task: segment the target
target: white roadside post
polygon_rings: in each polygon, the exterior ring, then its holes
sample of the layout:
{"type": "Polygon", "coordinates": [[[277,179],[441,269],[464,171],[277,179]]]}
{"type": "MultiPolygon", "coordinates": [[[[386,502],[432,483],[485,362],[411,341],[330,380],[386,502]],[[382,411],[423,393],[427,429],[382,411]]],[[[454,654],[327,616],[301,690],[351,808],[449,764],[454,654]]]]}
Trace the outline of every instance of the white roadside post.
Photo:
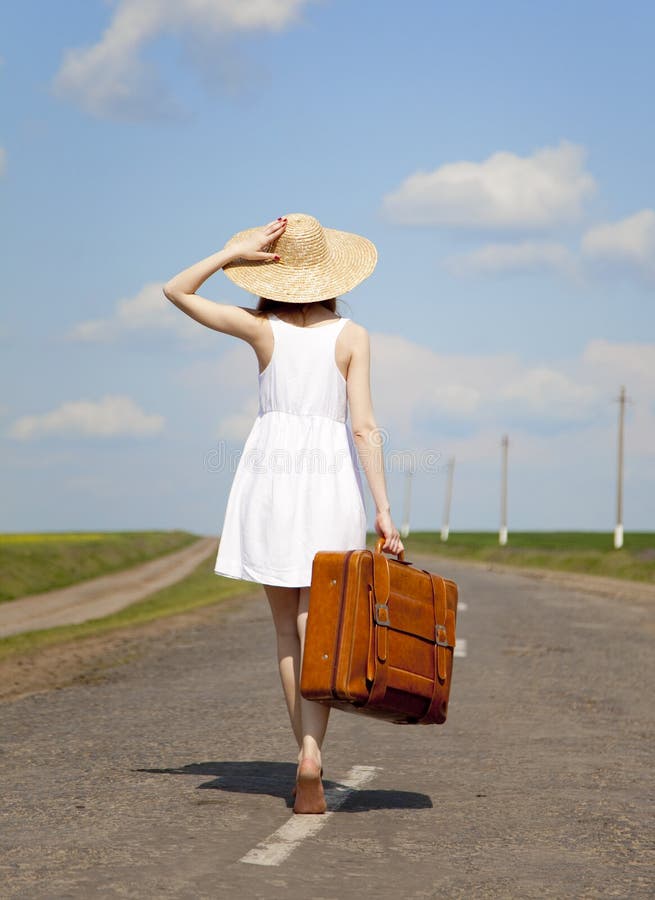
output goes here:
{"type": "Polygon", "coordinates": [[[441,532],[441,542],[447,542],[449,535],[449,529],[453,482],[455,462],[455,457],[451,457],[448,464],[448,468],[447,481],[441,532]]]}
{"type": "Polygon", "coordinates": [[[614,531],[614,549],[620,549],[623,547],[624,539],[623,516],[623,474],[624,440],[625,407],[627,400],[625,386],[621,386],[620,393],[618,398],[619,406],[618,440],[617,455],[617,492],[616,523],[614,531]]]}
{"type": "Polygon", "coordinates": [[[508,447],[509,441],[507,435],[504,435],[501,442],[502,456],[501,502],[501,520],[499,534],[499,544],[504,547],[507,543],[508,538],[507,517],[507,479],[508,457],[508,447]]]}

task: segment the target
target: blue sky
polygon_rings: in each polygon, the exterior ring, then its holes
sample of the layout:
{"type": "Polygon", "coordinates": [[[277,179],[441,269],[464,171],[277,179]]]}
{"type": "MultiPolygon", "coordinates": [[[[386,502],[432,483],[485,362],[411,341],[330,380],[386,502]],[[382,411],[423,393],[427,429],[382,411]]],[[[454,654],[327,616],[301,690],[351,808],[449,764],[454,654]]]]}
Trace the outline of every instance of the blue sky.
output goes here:
{"type": "MultiPolygon", "coordinates": [[[[130,0],[42,3],[27,1],[0,10],[0,72],[4,113],[0,134],[0,192],[3,214],[3,306],[0,338],[5,389],[0,405],[3,496],[2,531],[174,527],[219,534],[233,469],[212,463],[221,450],[236,459],[257,411],[257,363],[251,347],[194,323],[161,297],[160,285],[183,267],[219,249],[234,232],[291,212],[311,212],[326,226],[365,234],[378,246],[379,264],[369,279],[344,298],[340,309],[371,332],[373,400],[378,422],[388,435],[388,485],[394,519],[401,524],[404,476],[399,458],[414,460],[412,527],[439,528],[447,458],[457,457],[451,528],[494,528],[498,525],[501,435],[510,437],[509,524],[511,528],[613,528],[617,394],[624,383],[631,398],[626,425],[625,529],[652,530],[655,504],[655,193],[652,100],[655,11],[650,3],[415,2],[403,5],[367,0],[130,0]]],[[[199,292],[213,300],[250,306],[256,301],[218,272],[199,292]]]]}

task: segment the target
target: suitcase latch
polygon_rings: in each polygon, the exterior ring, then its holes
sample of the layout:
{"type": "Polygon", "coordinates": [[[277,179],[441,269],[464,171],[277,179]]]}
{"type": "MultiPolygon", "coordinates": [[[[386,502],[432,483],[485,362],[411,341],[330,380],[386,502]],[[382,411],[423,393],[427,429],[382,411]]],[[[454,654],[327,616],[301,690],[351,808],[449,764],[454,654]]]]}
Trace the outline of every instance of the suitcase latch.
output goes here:
{"type": "Polygon", "coordinates": [[[446,648],[451,648],[452,645],[448,642],[446,629],[445,625],[441,625],[437,624],[435,627],[435,641],[436,645],[446,648]],[[444,640],[439,639],[443,636],[446,639],[444,640]]]}
{"type": "Polygon", "coordinates": [[[376,603],[375,606],[374,617],[376,624],[388,627],[390,626],[390,621],[389,608],[387,604],[376,603]]]}

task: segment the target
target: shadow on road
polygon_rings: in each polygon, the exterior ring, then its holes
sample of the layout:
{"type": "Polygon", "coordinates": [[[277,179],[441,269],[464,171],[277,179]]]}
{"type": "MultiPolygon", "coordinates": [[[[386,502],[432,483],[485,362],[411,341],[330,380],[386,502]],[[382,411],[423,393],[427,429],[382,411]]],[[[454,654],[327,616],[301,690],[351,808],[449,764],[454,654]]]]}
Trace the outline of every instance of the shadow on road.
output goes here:
{"type": "MultiPolygon", "coordinates": [[[[290,793],[295,783],[296,767],[293,763],[262,761],[235,761],[213,762],[191,763],[177,768],[140,768],[133,770],[141,773],[171,775],[193,775],[212,776],[212,780],[200,784],[196,788],[248,794],[265,794],[285,800],[289,808],[294,804],[290,793]]],[[[430,798],[427,794],[389,789],[354,791],[340,808],[340,812],[362,812],[386,809],[421,809],[434,807],[430,798]]],[[[340,782],[324,779],[324,787],[328,789],[340,786],[340,782]]]]}

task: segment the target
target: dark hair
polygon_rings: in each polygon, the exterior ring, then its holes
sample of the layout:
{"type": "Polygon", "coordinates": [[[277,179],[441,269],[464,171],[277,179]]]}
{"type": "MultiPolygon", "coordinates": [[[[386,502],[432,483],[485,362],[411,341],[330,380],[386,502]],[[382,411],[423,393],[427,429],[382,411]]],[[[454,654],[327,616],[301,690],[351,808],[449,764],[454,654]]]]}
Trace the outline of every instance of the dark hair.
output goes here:
{"type": "Polygon", "coordinates": [[[337,313],[337,306],[338,298],[332,298],[319,301],[315,301],[303,303],[295,303],[273,300],[268,298],[260,297],[256,309],[259,312],[282,312],[291,310],[302,309],[304,318],[309,307],[316,306],[322,306],[333,313],[337,313]]]}
{"type": "Polygon", "coordinates": [[[289,307],[302,310],[302,317],[303,327],[305,324],[308,310],[310,306],[322,306],[334,313],[337,311],[337,297],[332,297],[328,300],[312,300],[306,303],[289,303],[285,300],[271,300],[267,297],[260,297],[256,309],[263,319],[268,317],[268,313],[289,312],[289,307]]]}

